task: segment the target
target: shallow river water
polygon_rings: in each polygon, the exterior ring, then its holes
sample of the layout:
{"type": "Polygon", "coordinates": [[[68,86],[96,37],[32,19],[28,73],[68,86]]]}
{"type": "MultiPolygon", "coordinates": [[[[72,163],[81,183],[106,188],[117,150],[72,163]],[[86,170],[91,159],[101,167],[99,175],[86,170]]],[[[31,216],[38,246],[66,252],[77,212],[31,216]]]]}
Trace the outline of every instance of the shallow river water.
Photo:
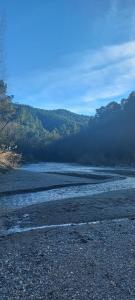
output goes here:
{"type": "MultiPolygon", "coordinates": [[[[126,177],[125,179],[121,178],[107,182],[95,184],[82,185],[59,188],[52,190],[23,194],[7,196],[0,197],[0,206],[4,208],[19,208],[33,204],[49,201],[59,200],[64,199],[76,197],[87,196],[113,191],[126,189],[135,188],[135,177],[126,177]]],[[[101,168],[75,164],[57,163],[40,163],[36,164],[32,164],[23,166],[22,169],[29,171],[40,172],[71,172],[80,173],[78,172],[93,174],[111,174],[112,170],[114,175],[114,171],[117,175],[117,168],[101,168]]]]}

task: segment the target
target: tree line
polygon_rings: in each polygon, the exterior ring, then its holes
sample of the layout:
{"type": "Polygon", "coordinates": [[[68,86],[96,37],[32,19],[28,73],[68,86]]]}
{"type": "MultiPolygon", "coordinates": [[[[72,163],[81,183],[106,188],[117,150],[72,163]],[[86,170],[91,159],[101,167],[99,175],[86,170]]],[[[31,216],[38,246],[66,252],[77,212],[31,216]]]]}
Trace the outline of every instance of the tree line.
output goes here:
{"type": "Polygon", "coordinates": [[[7,96],[7,85],[2,81],[0,81],[0,150],[3,147],[17,147],[17,151],[23,155],[24,160],[32,160],[37,161],[41,160],[45,161],[76,162],[100,165],[115,165],[119,164],[134,165],[135,159],[135,92],[132,92],[127,99],[122,99],[120,103],[113,101],[108,104],[97,109],[95,116],[89,117],[78,115],[65,110],[55,110],[51,111],[38,109],[25,105],[21,105],[13,103],[13,96],[7,96]]]}
{"type": "Polygon", "coordinates": [[[107,105],[103,106],[96,110],[96,116],[90,117],[89,121],[88,126],[84,128],[79,132],[54,143],[48,147],[47,158],[51,160],[64,161],[86,163],[97,165],[135,165],[135,92],[132,92],[127,99],[122,99],[120,103],[113,101],[107,105]]]}

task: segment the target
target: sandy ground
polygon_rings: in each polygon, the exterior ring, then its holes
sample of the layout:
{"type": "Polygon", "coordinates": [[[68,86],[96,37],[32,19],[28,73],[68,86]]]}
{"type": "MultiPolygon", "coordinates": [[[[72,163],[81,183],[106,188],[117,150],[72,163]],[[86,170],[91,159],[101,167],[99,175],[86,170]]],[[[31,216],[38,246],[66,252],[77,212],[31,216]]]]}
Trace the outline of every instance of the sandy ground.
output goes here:
{"type": "MultiPolygon", "coordinates": [[[[131,300],[135,299],[135,189],[106,193],[90,197],[84,197],[59,201],[55,201],[37,205],[34,205],[11,212],[1,214],[0,223],[6,229],[17,225],[26,228],[46,225],[72,223],[78,223],[78,225],[71,226],[29,231],[30,232],[12,234],[7,236],[1,234],[0,241],[0,300],[27,300],[31,299],[38,300],[102,300],[131,300]],[[100,221],[94,224],[79,225],[82,222],[92,222],[95,221],[100,221]]],[[[66,184],[69,179],[68,184],[72,184],[73,179],[76,183],[86,179],[67,176],[48,174],[43,173],[32,175],[31,172],[22,171],[22,175],[17,173],[18,182],[14,186],[14,192],[18,188],[22,189],[21,178],[24,178],[26,172],[26,180],[22,183],[25,190],[28,183],[33,182],[32,189],[38,180],[38,183],[35,188],[39,188],[38,184],[42,182],[44,187],[50,184],[52,179],[56,180],[56,184],[60,184],[61,177],[63,179],[62,184],[66,184]],[[31,178],[35,178],[34,183],[31,178]]],[[[12,186],[10,181],[12,177],[10,172],[8,179],[8,186],[5,191],[10,191],[12,186]]],[[[2,184],[0,180],[0,183],[4,193],[4,180],[6,181],[6,174],[2,184]]]]}

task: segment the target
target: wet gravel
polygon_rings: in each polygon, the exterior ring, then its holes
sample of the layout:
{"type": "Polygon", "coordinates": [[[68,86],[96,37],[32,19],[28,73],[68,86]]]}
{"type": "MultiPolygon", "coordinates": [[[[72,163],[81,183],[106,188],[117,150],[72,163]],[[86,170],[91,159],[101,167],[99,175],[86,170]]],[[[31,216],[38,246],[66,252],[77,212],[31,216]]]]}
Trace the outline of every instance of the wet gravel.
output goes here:
{"type": "Polygon", "coordinates": [[[24,228],[34,227],[48,225],[52,225],[72,223],[82,223],[95,221],[99,221],[131,217],[135,217],[135,189],[128,190],[122,190],[99,194],[91,196],[60,200],[54,201],[50,201],[33,205],[27,206],[20,209],[14,210],[10,212],[6,210],[2,211],[1,209],[0,226],[0,236],[3,235],[3,231],[11,230],[17,227],[24,228]]]}
{"type": "Polygon", "coordinates": [[[6,237],[0,237],[0,300],[27,300],[32,299],[36,300],[40,299],[45,300],[87,300],[91,299],[96,300],[112,300],[116,299],[121,300],[135,299],[135,219],[125,219],[116,221],[102,221],[96,224],[81,226],[73,226],[64,228],[43,230],[38,230],[27,233],[16,234],[6,237]]]}
{"type": "Polygon", "coordinates": [[[114,177],[100,175],[95,177],[95,175],[89,175],[88,178],[84,176],[84,177],[78,175],[78,177],[74,176],[63,175],[59,174],[36,172],[27,171],[19,169],[15,169],[17,170],[11,170],[7,172],[4,174],[0,172],[0,196],[13,195],[25,193],[31,193],[37,191],[41,191],[59,188],[67,186],[79,185],[84,184],[92,184],[99,183],[105,181],[109,181],[114,177]]]}

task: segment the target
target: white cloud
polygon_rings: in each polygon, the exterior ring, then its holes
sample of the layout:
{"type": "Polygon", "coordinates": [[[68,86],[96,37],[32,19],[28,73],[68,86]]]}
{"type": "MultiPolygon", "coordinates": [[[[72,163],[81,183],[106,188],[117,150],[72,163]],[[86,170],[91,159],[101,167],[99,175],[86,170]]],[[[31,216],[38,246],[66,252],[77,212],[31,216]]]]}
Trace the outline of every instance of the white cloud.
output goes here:
{"type": "MultiPolygon", "coordinates": [[[[32,105],[51,108],[57,107],[65,107],[75,111],[80,111],[79,107],[82,108],[82,112],[88,108],[88,103],[99,101],[103,99],[122,96],[135,88],[135,41],[131,41],[123,44],[117,45],[107,46],[95,51],[88,51],[82,54],[77,54],[76,62],[69,67],[52,70],[48,72],[43,71],[36,71],[32,74],[28,74],[25,78],[14,78],[10,83],[11,87],[17,98],[21,100],[26,99],[26,102],[30,102],[32,105]],[[15,84],[15,88],[13,88],[15,84]]],[[[75,54],[73,54],[74,58],[75,54]]]]}

